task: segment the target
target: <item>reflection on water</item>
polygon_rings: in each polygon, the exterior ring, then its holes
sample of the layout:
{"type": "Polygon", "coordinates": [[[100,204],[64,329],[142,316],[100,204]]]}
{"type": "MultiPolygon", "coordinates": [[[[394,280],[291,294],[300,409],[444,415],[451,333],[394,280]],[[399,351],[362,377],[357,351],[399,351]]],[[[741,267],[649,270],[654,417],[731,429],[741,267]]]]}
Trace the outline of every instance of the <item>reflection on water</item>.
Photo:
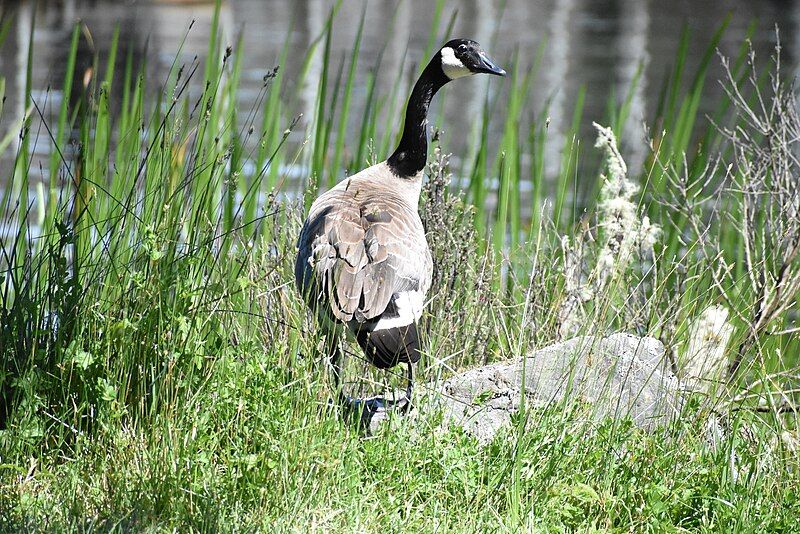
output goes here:
{"type": "MultiPolygon", "coordinates": [[[[711,36],[729,12],[733,19],[720,47],[723,54],[735,54],[751,22],[757,19],[753,42],[759,56],[766,57],[774,45],[774,24],[781,25],[785,63],[793,65],[800,52],[797,27],[800,22],[800,0],[506,0],[452,0],[446,3],[440,33],[457,10],[453,34],[478,39],[502,64],[510,65],[515,52],[524,66],[532,64],[542,49],[540,72],[533,85],[531,98],[520,119],[527,124],[547,105],[550,121],[546,162],[550,169],[558,165],[558,136],[567,130],[572,120],[572,108],[582,85],[587,88],[583,132],[590,138],[589,123],[604,118],[609,94],[624,95],[641,65],[642,78],[633,98],[623,140],[625,151],[634,166],[646,157],[642,121],[651,119],[662,82],[674,59],[683,27],[691,30],[689,73],[698,64],[711,36]]],[[[1,9],[16,16],[10,35],[0,51],[0,74],[6,81],[6,101],[0,119],[0,139],[13,127],[24,112],[23,96],[30,29],[35,23],[33,76],[34,98],[45,99],[45,90],[62,86],[71,30],[75,19],[82,19],[88,29],[79,53],[78,73],[88,67],[96,49],[104,59],[116,22],[121,26],[121,63],[130,49],[138,56],[149,49],[149,80],[163,80],[185,38],[179,62],[186,62],[205,53],[213,11],[213,1],[160,1],[73,0],[4,2],[1,9]],[[186,33],[192,19],[194,29],[186,33]]],[[[223,3],[221,26],[229,42],[243,29],[244,49],[241,98],[243,114],[253,107],[264,73],[276,64],[283,45],[290,38],[289,63],[280,67],[296,78],[306,50],[322,30],[332,0],[228,0],[223,3]]],[[[368,72],[385,44],[378,90],[388,96],[395,71],[404,67],[409,80],[427,42],[435,2],[424,0],[368,1],[359,71],[352,106],[354,120],[360,117],[368,72]]],[[[467,157],[470,137],[461,133],[474,131],[486,89],[499,90],[485,79],[478,78],[448,87],[444,105],[445,150],[467,157]]],[[[332,39],[332,56],[337,62],[350,54],[363,3],[345,0],[336,19],[332,39]]],[[[285,84],[298,97],[298,111],[312,117],[316,82],[322,70],[319,54],[311,63],[307,82],[301,87],[285,84]]],[[[34,145],[33,169],[47,166],[50,145],[43,133],[34,145]]],[[[0,189],[8,186],[13,148],[0,157],[0,189]]],[[[710,111],[721,89],[710,83],[700,111],[710,111]]],[[[58,114],[58,91],[52,90],[43,113],[52,119],[58,114]]]]}

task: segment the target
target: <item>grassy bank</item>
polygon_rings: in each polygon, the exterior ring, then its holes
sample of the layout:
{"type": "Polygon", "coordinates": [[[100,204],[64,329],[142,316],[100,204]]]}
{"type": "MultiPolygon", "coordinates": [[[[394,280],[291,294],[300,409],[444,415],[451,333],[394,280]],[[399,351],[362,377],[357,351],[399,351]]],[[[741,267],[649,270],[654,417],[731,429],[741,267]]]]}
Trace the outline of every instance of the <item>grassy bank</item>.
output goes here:
{"type": "MultiPolygon", "coordinates": [[[[799,513],[797,417],[793,409],[797,378],[798,213],[794,151],[800,122],[774,62],[750,56],[747,46],[729,64],[728,94],[712,124],[697,112],[719,30],[697,72],[683,72],[686,46],[679,49],[652,127],[651,153],[641,173],[627,171],[615,143],[628,114],[630,96],[614,101],[599,133],[598,151],[604,163],[590,179],[577,174],[579,156],[595,139],[577,139],[583,111],[578,101],[557,176],[544,176],[545,111],[527,130],[517,118],[537,71],[519,68],[500,94],[488,94],[480,125],[503,120],[503,136],[498,141],[481,128],[474,155],[452,170],[442,148],[434,151],[421,209],[437,269],[428,309],[422,377],[434,381],[470,365],[506,359],[574,335],[625,331],[661,338],[676,370],[687,379],[704,376],[681,419],[651,434],[623,421],[592,422],[581,407],[532,411],[486,448],[456,429],[434,433],[435,419],[411,426],[397,420],[376,439],[365,440],[328,406],[330,386],[319,354],[320,340],[291,280],[296,240],[306,205],[322,185],[388,152],[398,132],[380,127],[401,115],[368,85],[366,111],[358,132],[346,132],[357,54],[340,65],[330,58],[329,24],[304,61],[320,53],[324,63],[315,115],[301,120],[291,114],[294,84],[280,70],[267,72],[257,106],[243,119],[236,106],[242,49],[224,46],[215,17],[207,60],[174,67],[161,92],[148,93],[144,66],[116,56],[116,39],[104,64],[98,59],[79,96],[65,79],[57,121],[30,128],[47,104],[29,97],[20,137],[5,149],[16,151],[14,172],[0,211],[6,229],[0,248],[0,354],[3,359],[0,447],[0,530],[205,530],[480,531],[532,529],[709,530],[797,530],[799,513]],[[41,136],[54,142],[46,184],[32,183],[30,147],[41,136]],[[304,199],[285,196],[289,173],[307,169],[304,199]],[[524,184],[534,183],[533,218],[523,217],[524,184]],[[469,180],[463,194],[449,187],[453,173],[469,180]],[[289,145],[289,131],[302,132],[308,143],[289,145]],[[109,103],[113,88],[122,88],[118,111],[109,103]],[[202,94],[188,91],[199,78],[202,94]]],[[[445,40],[441,8],[432,23],[431,44],[445,40]]],[[[76,27],[66,69],[72,74],[81,30],[76,27]]]]}

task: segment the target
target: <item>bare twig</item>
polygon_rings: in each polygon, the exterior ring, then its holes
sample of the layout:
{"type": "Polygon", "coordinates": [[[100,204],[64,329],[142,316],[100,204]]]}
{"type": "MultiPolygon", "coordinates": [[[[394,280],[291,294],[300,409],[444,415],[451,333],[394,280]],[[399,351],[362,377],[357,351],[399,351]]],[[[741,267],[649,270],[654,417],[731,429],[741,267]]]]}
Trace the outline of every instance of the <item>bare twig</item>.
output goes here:
{"type": "MultiPolygon", "coordinates": [[[[795,307],[800,288],[800,133],[800,122],[792,84],[783,81],[781,69],[781,49],[779,40],[773,58],[773,67],[766,86],[761,81],[752,48],[748,55],[745,81],[738,81],[727,58],[720,58],[726,75],[722,85],[735,110],[736,121],[730,126],[715,125],[730,146],[730,161],[724,161],[723,155],[708,164],[696,178],[689,178],[689,167],[684,160],[683,170],[672,168],[664,169],[678,197],[669,204],[683,214],[691,232],[700,245],[699,250],[712,284],[727,306],[746,327],[727,370],[728,380],[732,380],[743,363],[759,345],[760,337],[771,334],[771,326],[782,321],[787,311],[795,307]],[[732,253],[719,238],[725,225],[731,225],[740,234],[741,256],[731,258],[732,253]],[[738,259],[745,269],[744,280],[737,279],[733,265],[738,259]]],[[[780,333],[792,333],[794,328],[780,333]]]]}

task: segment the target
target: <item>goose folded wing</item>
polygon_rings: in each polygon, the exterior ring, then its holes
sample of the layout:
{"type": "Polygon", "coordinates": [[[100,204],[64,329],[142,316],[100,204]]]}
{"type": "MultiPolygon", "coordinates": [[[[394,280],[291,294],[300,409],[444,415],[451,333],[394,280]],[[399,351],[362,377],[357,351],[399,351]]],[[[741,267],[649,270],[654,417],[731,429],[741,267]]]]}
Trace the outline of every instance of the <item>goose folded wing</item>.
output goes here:
{"type": "Polygon", "coordinates": [[[315,247],[316,278],[322,281],[322,288],[332,314],[338,319],[345,322],[355,320],[361,323],[372,319],[383,313],[395,293],[419,287],[419,281],[409,270],[409,265],[417,263],[413,253],[414,247],[408,247],[396,233],[398,229],[387,223],[393,219],[388,212],[363,214],[363,209],[348,209],[329,214],[323,238],[325,246],[315,247]]]}

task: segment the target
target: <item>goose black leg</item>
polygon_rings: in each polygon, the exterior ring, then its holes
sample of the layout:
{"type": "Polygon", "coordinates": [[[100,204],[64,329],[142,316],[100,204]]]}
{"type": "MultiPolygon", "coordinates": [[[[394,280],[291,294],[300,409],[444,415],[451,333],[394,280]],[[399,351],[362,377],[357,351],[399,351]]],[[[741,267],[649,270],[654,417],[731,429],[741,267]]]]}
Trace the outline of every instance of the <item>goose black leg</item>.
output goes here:
{"type": "Polygon", "coordinates": [[[343,393],[342,376],[342,370],[343,356],[340,343],[338,341],[336,335],[331,335],[331,339],[328,345],[328,350],[327,354],[331,368],[333,379],[333,384],[337,401],[342,406],[348,407],[352,400],[343,393]]]}
{"type": "Polygon", "coordinates": [[[385,400],[381,397],[366,399],[356,397],[352,397],[344,392],[344,386],[342,382],[344,359],[344,354],[341,344],[336,341],[336,336],[333,336],[333,341],[329,347],[329,359],[332,371],[336,400],[346,417],[350,418],[354,417],[360,420],[362,425],[368,426],[370,418],[381,409],[385,409],[386,405],[385,400]]]}
{"type": "Polygon", "coordinates": [[[401,406],[400,411],[401,413],[405,413],[409,411],[412,405],[413,376],[413,365],[411,362],[407,362],[407,382],[405,394],[405,403],[401,406]]]}
{"type": "Polygon", "coordinates": [[[351,418],[359,422],[360,426],[369,433],[370,423],[379,413],[394,410],[404,416],[410,409],[412,404],[411,400],[413,387],[413,364],[407,362],[407,383],[403,397],[390,399],[382,395],[378,395],[368,398],[355,398],[348,395],[343,391],[342,377],[343,353],[338,343],[334,343],[329,346],[329,359],[332,370],[334,385],[336,392],[336,401],[347,418],[351,418]]]}
{"type": "Polygon", "coordinates": [[[407,382],[404,394],[401,398],[394,398],[391,400],[381,397],[375,397],[368,401],[380,403],[386,409],[392,408],[397,410],[401,414],[405,414],[410,410],[412,403],[413,377],[413,364],[407,361],[407,373],[406,371],[407,382]]]}

